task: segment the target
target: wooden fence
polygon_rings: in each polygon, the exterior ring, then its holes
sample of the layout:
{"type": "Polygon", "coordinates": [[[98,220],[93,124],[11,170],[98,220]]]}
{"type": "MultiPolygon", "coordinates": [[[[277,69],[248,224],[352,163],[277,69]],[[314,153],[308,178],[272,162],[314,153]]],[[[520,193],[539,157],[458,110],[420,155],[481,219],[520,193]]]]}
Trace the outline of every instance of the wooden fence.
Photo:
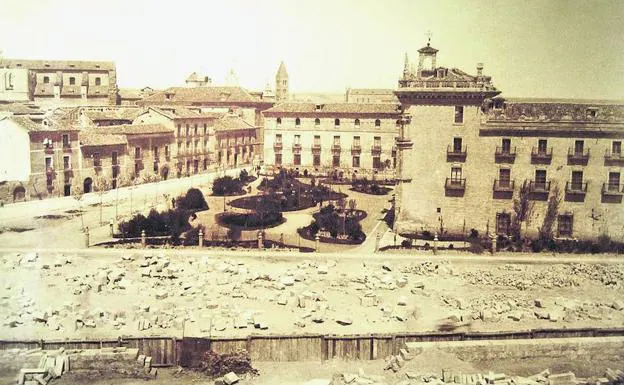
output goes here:
{"type": "Polygon", "coordinates": [[[170,366],[179,365],[187,367],[197,366],[205,353],[211,350],[220,353],[231,353],[241,349],[247,350],[252,361],[321,361],[335,358],[361,360],[381,359],[392,354],[398,354],[400,349],[404,347],[406,342],[488,340],[532,339],[547,338],[584,338],[591,337],[624,336],[624,328],[583,328],[581,329],[540,329],[506,332],[427,333],[401,333],[387,334],[341,335],[305,334],[297,335],[254,335],[246,337],[187,337],[180,339],[173,337],[147,337],[103,340],[57,341],[23,341],[0,340],[0,350],[16,348],[25,349],[41,348],[45,350],[57,349],[63,347],[67,349],[94,349],[119,346],[138,348],[140,353],[152,357],[154,366],[170,366]]]}

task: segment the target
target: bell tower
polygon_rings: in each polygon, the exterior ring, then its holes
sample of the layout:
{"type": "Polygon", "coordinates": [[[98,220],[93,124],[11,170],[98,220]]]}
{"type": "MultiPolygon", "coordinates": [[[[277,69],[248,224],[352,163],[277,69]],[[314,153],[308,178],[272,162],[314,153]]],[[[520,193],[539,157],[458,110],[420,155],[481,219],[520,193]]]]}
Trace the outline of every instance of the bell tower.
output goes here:
{"type": "Polygon", "coordinates": [[[424,72],[435,71],[436,67],[436,58],[438,50],[430,46],[431,37],[431,33],[429,32],[427,33],[428,41],[426,46],[418,50],[419,54],[418,71],[418,75],[422,77],[424,72]]]}

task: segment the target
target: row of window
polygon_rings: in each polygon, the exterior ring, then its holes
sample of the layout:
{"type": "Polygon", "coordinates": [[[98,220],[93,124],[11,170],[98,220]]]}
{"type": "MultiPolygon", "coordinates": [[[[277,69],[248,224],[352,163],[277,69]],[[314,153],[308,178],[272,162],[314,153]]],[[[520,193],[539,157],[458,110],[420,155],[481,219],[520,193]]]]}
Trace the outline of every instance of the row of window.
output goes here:
{"type": "MultiPolygon", "coordinates": [[[[314,137],[313,146],[317,147],[321,146],[321,135],[315,135],[314,137]]],[[[353,139],[352,146],[355,148],[360,147],[360,136],[354,136],[353,139]]],[[[374,139],[373,147],[381,147],[381,136],[375,136],[374,139]]],[[[294,140],[293,144],[297,146],[301,146],[301,135],[294,135],[294,140]]],[[[341,140],[341,136],[333,136],[333,146],[340,146],[341,140]]],[[[276,134],[275,140],[275,144],[280,145],[282,144],[282,134],[276,134]]]]}
{"type": "MultiPolygon", "coordinates": [[[[515,148],[512,149],[511,143],[511,139],[507,138],[503,138],[501,141],[501,147],[497,148],[497,153],[511,155],[515,155],[515,148]]],[[[576,140],[574,143],[574,149],[570,153],[570,155],[583,156],[587,156],[583,140],[576,140]]],[[[616,157],[622,157],[622,141],[613,141],[611,147],[610,155],[616,157]]],[[[461,137],[455,137],[453,140],[452,153],[461,153],[465,152],[462,142],[463,142],[461,137]]],[[[549,154],[547,139],[538,139],[537,154],[545,155],[549,154]]]]}
{"type": "MultiPolygon", "coordinates": [[[[182,124],[178,124],[177,127],[177,135],[178,137],[182,136],[182,124]]],[[[198,136],[198,124],[194,124],[193,130],[193,134],[194,136],[198,136]]],[[[191,128],[189,124],[185,124],[186,133],[186,137],[190,136],[190,130],[191,128]]],[[[204,136],[208,135],[208,128],[207,124],[203,124],[203,134],[204,136]]]]}
{"type": "MultiPolygon", "coordinates": [[[[75,85],[76,83],[76,78],[74,77],[69,77],[69,85],[75,85]]],[[[101,84],[101,78],[99,77],[95,77],[94,81],[96,86],[100,86],[101,84]]],[[[49,84],[50,82],[50,77],[48,76],[44,76],[43,79],[43,83],[45,84],[49,84]]]]}
{"type": "MultiPolygon", "coordinates": [[[[334,120],[334,126],[338,127],[339,126],[341,125],[341,120],[337,118],[335,119],[334,120]]],[[[380,127],[381,125],[381,120],[377,118],[374,122],[375,127],[380,127]]],[[[300,126],[301,124],[301,119],[297,117],[295,120],[295,126],[300,126]]],[[[360,126],[361,120],[356,118],[354,121],[354,125],[356,126],[360,126]]],[[[278,126],[282,124],[282,119],[283,118],[279,117],[275,120],[278,126]]],[[[321,122],[319,118],[315,118],[315,126],[319,126],[321,122]]],[[[397,126],[400,126],[400,120],[398,120],[395,122],[397,126]]]]}
{"type": "MultiPolygon", "coordinates": [[[[373,169],[380,169],[382,164],[380,156],[372,156],[373,166],[372,164],[373,169]]],[[[341,167],[341,158],[339,154],[334,154],[332,157],[332,167],[341,167]]],[[[352,155],[352,167],[357,168],[361,167],[360,162],[361,157],[358,155],[352,155]]],[[[321,154],[313,154],[313,167],[321,167],[321,154]]],[[[295,153],[293,156],[293,166],[301,166],[301,154],[295,153]]],[[[278,152],[275,156],[275,166],[282,166],[282,154],[278,152]]],[[[393,158],[392,165],[396,168],[396,158],[393,158]]]]}
{"type": "MultiPolygon", "coordinates": [[[[571,172],[571,180],[566,183],[566,192],[570,192],[585,193],[587,189],[587,184],[584,180],[584,175],[583,171],[576,170],[571,172]]],[[[550,183],[547,177],[547,171],[542,169],[536,169],[530,188],[534,191],[550,191],[550,183]]],[[[514,184],[511,178],[511,170],[508,168],[500,168],[498,178],[495,182],[494,188],[503,190],[508,189],[513,190],[514,184]]],[[[609,172],[607,180],[604,187],[604,191],[609,192],[622,192],[620,172],[609,172]]],[[[459,186],[463,186],[465,182],[462,173],[462,167],[454,165],[451,169],[451,174],[449,180],[450,187],[459,186]]]]}
{"type": "MultiPolygon", "coordinates": [[[[558,215],[557,220],[557,235],[560,237],[571,237],[573,234],[573,215],[569,213],[566,213],[558,215]]],[[[501,212],[496,214],[496,230],[497,234],[512,235],[512,217],[510,213],[505,212],[501,212]]]]}

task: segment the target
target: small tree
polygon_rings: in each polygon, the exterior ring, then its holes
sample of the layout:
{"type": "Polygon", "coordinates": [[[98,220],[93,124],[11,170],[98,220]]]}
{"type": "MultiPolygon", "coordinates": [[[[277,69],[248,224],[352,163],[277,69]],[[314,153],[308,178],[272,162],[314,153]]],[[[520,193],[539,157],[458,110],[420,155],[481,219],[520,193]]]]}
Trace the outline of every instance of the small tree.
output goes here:
{"type": "Polygon", "coordinates": [[[520,189],[518,198],[514,200],[513,205],[513,209],[515,214],[513,224],[513,230],[514,234],[517,238],[521,238],[522,234],[522,224],[526,222],[527,227],[534,207],[534,203],[530,199],[530,187],[529,183],[526,179],[522,185],[520,189]]]}
{"type": "Polygon", "coordinates": [[[548,204],[547,210],[541,227],[539,230],[539,235],[540,239],[548,240],[553,238],[553,230],[555,221],[557,217],[558,211],[561,201],[561,192],[558,185],[555,185],[549,199],[548,204]]]}
{"type": "Polygon", "coordinates": [[[99,196],[100,200],[99,204],[100,208],[100,217],[99,221],[101,227],[102,224],[103,206],[103,196],[104,192],[108,190],[110,187],[110,185],[107,179],[102,175],[98,175],[95,179],[94,183],[94,187],[99,196]]]}
{"type": "Polygon", "coordinates": [[[356,207],[357,207],[357,203],[355,199],[350,199],[348,203],[349,209],[351,212],[355,211],[356,207]]]}
{"type": "Polygon", "coordinates": [[[79,209],[81,220],[82,230],[84,231],[85,226],[84,225],[83,212],[81,204],[82,199],[84,195],[83,191],[81,187],[76,187],[73,191],[73,198],[77,201],[79,205],[79,209]]]}

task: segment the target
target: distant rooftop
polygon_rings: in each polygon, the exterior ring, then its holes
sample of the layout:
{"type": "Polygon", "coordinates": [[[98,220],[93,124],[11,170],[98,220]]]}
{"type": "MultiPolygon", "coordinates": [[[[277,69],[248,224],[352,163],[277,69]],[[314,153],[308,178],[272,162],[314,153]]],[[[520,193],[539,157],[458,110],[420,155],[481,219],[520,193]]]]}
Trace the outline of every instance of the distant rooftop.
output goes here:
{"type": "Polygon", "coordinates": [[[322,104],[299,102],[287,102],[278,104],[264,112],[264,114],[274,116],[281,113],[296,113],[307,114],[330,115],[353,114],[396,115],[400,114],[400,107],[398,104],[380,103],[373,104],[357,103],[328,103],[322,104]]]}
{"type": "Polygon", "coordinates": [[[192,88],[180,87],[173,87],[146,97],[142,100],[138,102],[140,104],[149,105],[188,104],[217,104],[240,103],[259,103],[264,102],[259,98],[254,96],[241,87],[205,86],[207,87],[196,87],[192,88]]]}
{"type": "Polygon", "coordinates": [[[115,70],[115,63],[108,61],[75,61],[53,60],[37,60],[11,59],[4,58],[0,60],[0,68],[23,68],[35,70],[48,70],[52,71],[57,70],[115,70]]]}

